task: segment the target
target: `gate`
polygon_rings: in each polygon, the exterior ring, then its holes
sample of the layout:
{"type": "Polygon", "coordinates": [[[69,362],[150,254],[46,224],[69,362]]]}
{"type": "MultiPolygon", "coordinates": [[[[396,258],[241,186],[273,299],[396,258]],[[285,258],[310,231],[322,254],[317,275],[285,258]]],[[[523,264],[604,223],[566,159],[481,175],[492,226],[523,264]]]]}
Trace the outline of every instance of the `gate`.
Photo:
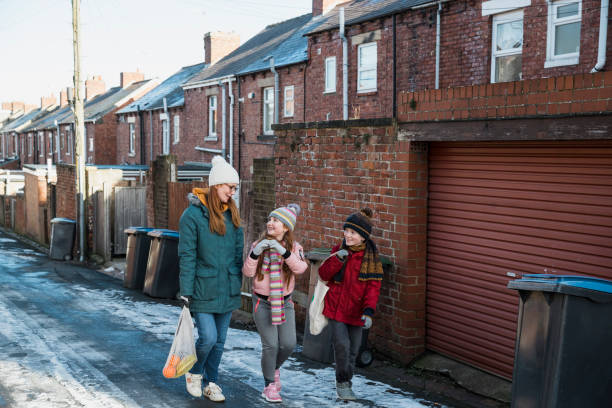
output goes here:
{"type": "Polygon", "coordinates": [[[127,245],[127,237],[123,230],[132,226],[147,226],[146,209],[146,187],[114,187],[115,194],[114,227],[114,246],[113,250],[114,254],[125,254],[127,245]]]}
{"type": "Polygon", "coordinates": [[[102,190],[95,193],[94,204],[95,202],[95,212],[94,231],[93,235],[94,239],[94,252],[103,257],[105,262],[110,261],[112,256],[111,249],[111,228],[110,230],[111,221],[110,212],[112,204],[111,187],[105,182],[102,190]]]}

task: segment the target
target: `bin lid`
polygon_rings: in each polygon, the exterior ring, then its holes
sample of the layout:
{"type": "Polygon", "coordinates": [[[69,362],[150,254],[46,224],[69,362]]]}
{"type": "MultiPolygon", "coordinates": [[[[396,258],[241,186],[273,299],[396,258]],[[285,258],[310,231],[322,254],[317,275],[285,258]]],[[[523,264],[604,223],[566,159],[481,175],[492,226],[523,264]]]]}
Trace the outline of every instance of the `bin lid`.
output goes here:
{"type": "Polygon", "coordinates": [[[154,228],[144,227],[136,227],[132,226],[124,230],[124,233],[129,234],[139,235],[146,234],[149,232],[154,230],[154,228]]]}
{"type": "Polygon", "coordinates": [[[147,233],[150,236],[160,238],[164,238],[178,240],[179,238],[179,233],[176,231],[165,229],[155,229],[147,233]]]}
{"type": "Polygon", "coordinates": [[[602,301],[612,301],[612,281],[593,277],[568,275],[538,274],[526,274],[520,279],[509,282],[507,287],[511,289],[535,291],[554,292],[578,296],[587,297],[593,300],[602,301]]]}
{"type": "Polygon", "coordinates": [[[66,218],[58,217],[56,218],[54,218],[49,222],[54,223],[70,223],[74,224],[77,222],[74,220],[66,218]]]}

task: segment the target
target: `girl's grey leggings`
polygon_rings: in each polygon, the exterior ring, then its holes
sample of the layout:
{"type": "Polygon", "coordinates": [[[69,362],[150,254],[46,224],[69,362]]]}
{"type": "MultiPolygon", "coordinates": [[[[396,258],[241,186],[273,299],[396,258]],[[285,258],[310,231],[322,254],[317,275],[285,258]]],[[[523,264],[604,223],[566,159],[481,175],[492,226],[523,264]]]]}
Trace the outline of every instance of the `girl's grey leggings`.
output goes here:
{"type": "Polygon", "coordinates": [[[280,325],[272,325],[271,320],[271,316],[270,303],[254,294],[253,297],[253,316],[262,344],[262,348],[261,365],[264,378],[268,382],[273,382],[275,370],[279,368],[287,359],[292,353],[296,345],[296,337],[295,314],[293,301],[289,298],[284,302],[284,311],[286,321],[280,325]]]}

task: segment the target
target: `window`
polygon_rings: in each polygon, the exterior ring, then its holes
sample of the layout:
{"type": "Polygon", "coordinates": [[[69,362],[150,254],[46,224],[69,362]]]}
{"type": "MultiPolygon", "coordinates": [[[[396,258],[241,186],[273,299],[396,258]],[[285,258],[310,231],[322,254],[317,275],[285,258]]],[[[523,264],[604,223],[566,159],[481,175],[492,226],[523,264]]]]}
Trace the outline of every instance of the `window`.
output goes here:
{"type": "Polygon", "coordinates": [[[48,155],[51,156],[53,152],[53,134],[52,132],[48,132],[48,155]]]}
{"type": "Polygon", "coordinates": [[[169,135],[169,121],[169,119],[162,120],[162,151],[163,155],[168,155],[169,153],[169,146],[170,142],[169,135]]]}
{"type": "Polygon", "coordinates": [[[66,155],[70,155],[72,154],[73,146],[73,136],[72,129],[67,129],[66,133],[67,137],[67,150],[66,155]]]}
{"type": "Polygon", "coordinates": [[[31,134],[28,134],[28,157],[32,156],[33,146],[33,139],[31,134]]]}
{"type": "Polygon", "coordinates": [[[131,155],[135,155],[135,124],[133,123],[129,123],[129,154],[131,155]]]}
{"type": "Polygon", "coordinates": [[[548,16],[547,51],[547,58],[545,64],[545,68],[565,65],[571,65],[578,64],[579,60],[580,33],[581,25],[581,1],[563,0],[549,3],[548,16]]]}
{"type": "Polygon", "coordinates": [[[38,135],[38,143],[39,157],[43,157],[44,155],[44,136],[43,132],[39,132],[38,135]]]}
{"type": "Polygon", "coordinates": [[[377,44],[374,42],[370,43],[362,44],[358,46],[358,79],[357,77],[358,84],[357,88],[358,92],[364,92],[375,91],[377,86],[377,44]]]}
{"type": "Polygon", "coordinates": [[[209,106],[208,125],[208,136],[217,136],[217,97],[217,95],[209,96],[209,106]]]}
{"type": "Polygon", "coordinates": [[[330,93],[336,91],[336,57],[328,57],[325,61],[325,93],[330,93]]]}
{"type": "Polygon", "coordinates": [[[267,135],[273,134],[272,126],[274,118],[274,87],[268,87],[263,89],[263,133],[267,135]]]}
{"type": "Polygon", "coordinates": [[[14,144],[13,149],[14,147],[13,154],[15,156],[17,156],[18,140],[18,136],[16,135],[14,135],[14,144]]]}
{"type": "Polygon", "coordinates": [[[523,11],[508,13],[494,16],[493,20],[492,45],[493,49],[492,54],[491,83],[517,81],[522,79],[522,55],[523,33],[523,11]]]}
{"type": "Polygon", "coordinates": [[[294,115],[294,86],[286,86],[284,90],[284,117],[293,117],[294,115]]]}
{"type": "Polygon", "coordinates": [[[178,143],[180,139],[180,117],[177,115],[175,115],[174,118],[174,128],[173,132],[174,136],[173,142],[174,140],[174,144],[178,143]]]}

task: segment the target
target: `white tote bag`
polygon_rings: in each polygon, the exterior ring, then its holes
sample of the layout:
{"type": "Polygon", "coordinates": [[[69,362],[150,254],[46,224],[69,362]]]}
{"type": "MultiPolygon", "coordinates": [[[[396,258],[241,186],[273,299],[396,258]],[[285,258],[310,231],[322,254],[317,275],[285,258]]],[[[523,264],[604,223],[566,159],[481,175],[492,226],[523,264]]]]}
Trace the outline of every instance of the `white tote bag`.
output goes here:
{"type": "Polygon", "coordinates": [[[312,301],[309,307],[309,328],[312,335],[319,335],[328,323],[328,319],[323,315],[324,305],[324,299],[326,294],[329,289],[325,282],[318,277],[312,301]]]}

